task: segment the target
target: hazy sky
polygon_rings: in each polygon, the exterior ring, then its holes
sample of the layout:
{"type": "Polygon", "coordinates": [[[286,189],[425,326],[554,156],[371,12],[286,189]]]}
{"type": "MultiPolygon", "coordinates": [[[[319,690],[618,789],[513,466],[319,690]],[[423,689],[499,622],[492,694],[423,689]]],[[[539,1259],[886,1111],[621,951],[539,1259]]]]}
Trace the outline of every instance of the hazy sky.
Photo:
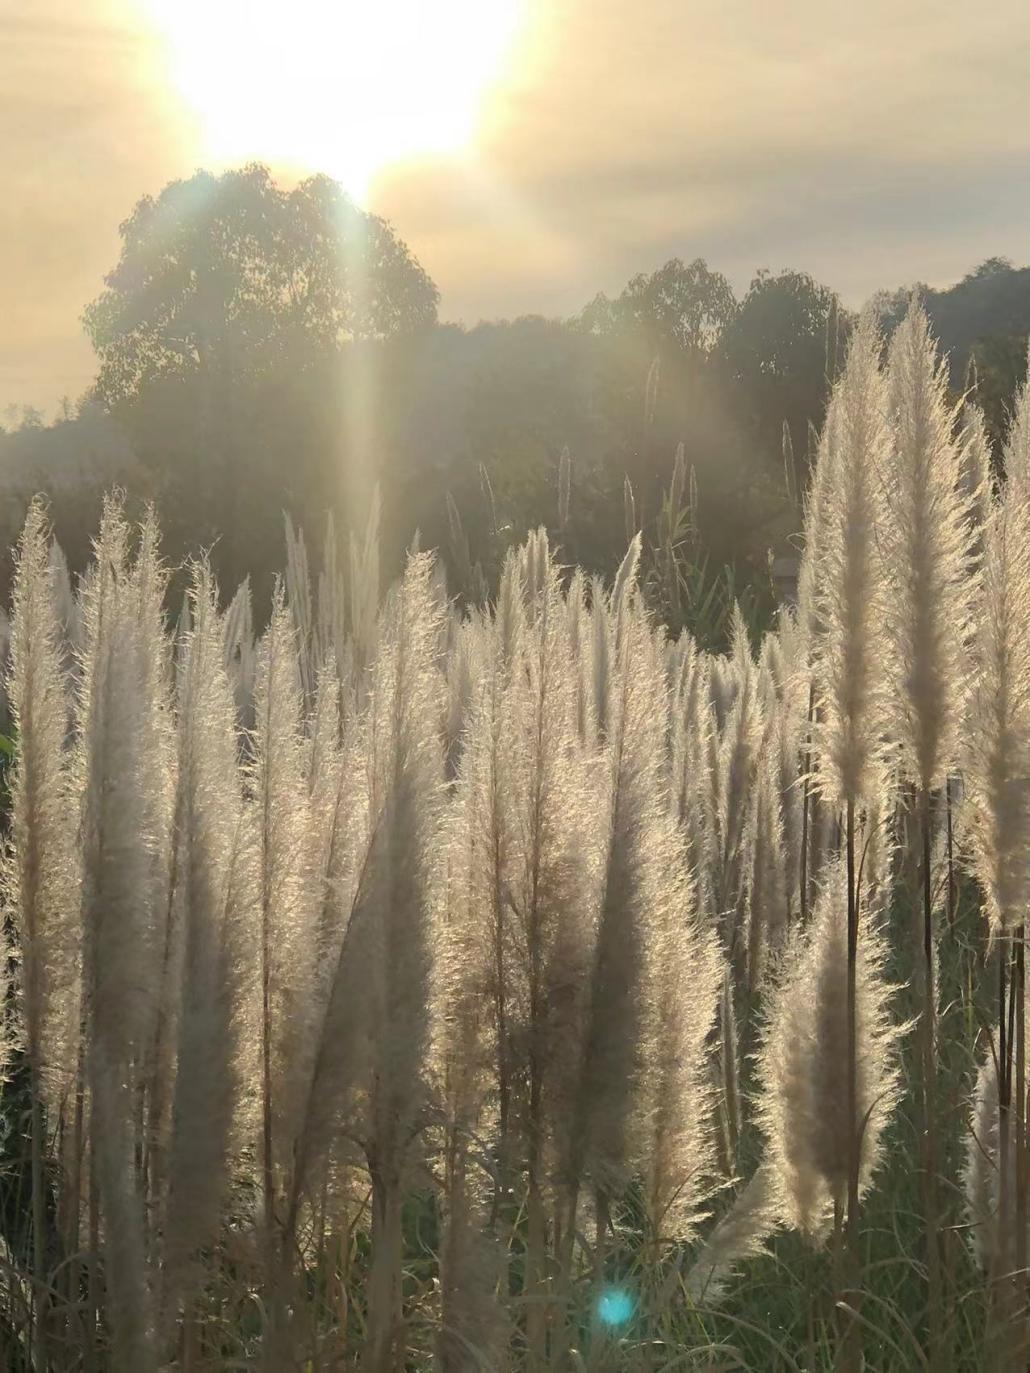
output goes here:
{"type": "Polygon", "coordinates": [[[0,400],[51,408],[62,393],[78,396],[91,379],[93,361],[78,318],[118,256],[118,226],[138,197],[196,169],[250,157],[339,172],[362,167],[367,204],[389,218],[442,289],[442,317],[467,321],[525,312],[572,313],[600,289],[615,293],[635,271],[654,269],[670,256],[703,256],[743,289],[756,267],[803,267],[857,304],[875,289],[921,279],[944,285],[994,253],[1030,262],[1030,9],[1025,0],[846,0],[390,0],[360,0],[0,0],[0,150],[7,183],[0,210],[0,400]]]}

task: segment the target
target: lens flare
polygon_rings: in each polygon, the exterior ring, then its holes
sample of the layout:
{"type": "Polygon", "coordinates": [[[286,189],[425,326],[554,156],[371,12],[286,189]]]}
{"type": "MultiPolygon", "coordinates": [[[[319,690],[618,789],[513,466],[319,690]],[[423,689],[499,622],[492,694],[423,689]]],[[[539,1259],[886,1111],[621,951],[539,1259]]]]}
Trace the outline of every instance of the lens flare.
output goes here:
{"type": "Polygon", "coordinates": [[[634,1309],[634,1302],[630,1293],[623,1288],[610,1288],[601,1295],[598,1302],[598,1316],[602,1323],[611,1327],[617,1327],[625,1324],[631,1319],[634,1309]]]}

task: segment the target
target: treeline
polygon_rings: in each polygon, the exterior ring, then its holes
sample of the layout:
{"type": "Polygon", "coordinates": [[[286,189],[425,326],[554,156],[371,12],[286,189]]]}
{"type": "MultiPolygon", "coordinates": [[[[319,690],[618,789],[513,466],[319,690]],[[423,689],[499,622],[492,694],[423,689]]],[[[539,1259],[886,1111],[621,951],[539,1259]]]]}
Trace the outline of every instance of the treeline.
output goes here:
{"type": "MultiPolygon", "coordinates": [[[[283,510],[315,541],[330,510],[341,528],[363,524],[375,485],[382,490],[385,571],[397,570],[413,537],[444,551],[453,583],[471,600],[494,586],[507,549],[540,524],[559,534],[564,555],[591,570],[611,574],[631,533],[644,532],[645,567],[674,551],[685,605],[661,605],[677,629],[703,604],[729,605],[731,587],[750,586],[757,602],[770,595],[769,552],[791,556],[813,444],[854,319],[833,292],[801,271],[759,272],[741,298],[706,262],[673,260],[650,275],[636,275],[616,298],[599,295],[571,320],[525,317],[467,328],[439,322],[437,288],[387,224],[355,207],[329,178],[315,177],[286,192],[258,165],[216,177],[201,173],[140,201],[122,228],[122,255],[84,319],[99,358],[94,392],[47,429],[34,411],[1,440],[12,535],[34,490],[50,494],[57,535],[79,566],[104,487],[117,477],[133,499],[159,499],[173,558],[205,546],[226,585],[251,572],[259,602],[265,601],[281,554],[283,510]],[[677,484],[673,468],[681,444],[686,478],[677,484]],[[560,473],[565,470],[567,501],[560,511],[560,473]]],[[[992,437],[1002,433],[1007,406],[1024,370],[1025,336],[1030,330],[1030,273],[994,258],[947,292],[918,288],[952,362],[951,385],[961,392],[976,361],[978,393],[992,437]]],[[[909,297],[908,288],[878,300],[888,331],[909,297]]]]}

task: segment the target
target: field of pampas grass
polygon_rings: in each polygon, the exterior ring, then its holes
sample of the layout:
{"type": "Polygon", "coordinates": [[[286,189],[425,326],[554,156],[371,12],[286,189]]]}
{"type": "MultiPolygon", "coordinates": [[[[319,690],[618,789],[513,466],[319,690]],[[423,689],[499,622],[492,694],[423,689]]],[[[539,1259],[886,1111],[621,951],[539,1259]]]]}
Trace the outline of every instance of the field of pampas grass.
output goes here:
{"type": "Polygon", "coordinates": [[[668,635],[649,609],[636,534],[611,585],[567,565],[542,529],[509,554],[494,602],[459,610],[431,553],[412,551],[401,580],[380,595],[375,513],[345,559],[330,529],[318,575],[292,529],[270,616],[255,637],[249,587],[220,589],[199,560],[180,614],[171,616],[155,517],[132,529],[118,500],[108,501],[89,570],[73,586],[41,503],[31,507],[18,552],[6,682],[12,724],[3,879],[0,1345],[7,1370],[413,1371],[1026,1369],[1030,1348],[1025,922],[1030,901],[1030,391],[1020,395],[998,481],[975,403],[951,401],[926,317],[915,304],[888,346],[864,318],[833,391],[808,498],[798,602],[756,643],[739,615],[724,655],[668,635]]]}

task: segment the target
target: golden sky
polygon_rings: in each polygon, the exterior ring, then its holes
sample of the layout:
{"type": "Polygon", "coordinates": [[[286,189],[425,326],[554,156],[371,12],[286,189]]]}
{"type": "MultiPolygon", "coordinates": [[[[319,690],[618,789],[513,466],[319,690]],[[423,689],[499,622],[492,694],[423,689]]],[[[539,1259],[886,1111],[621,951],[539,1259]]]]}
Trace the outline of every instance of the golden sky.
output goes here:
{"type": "Polygon", "coordinates": [[[614,293],[637,271],[654,269],[671,256],[703,256],[743,290],[756,267],[803,267],[857,304],[877,288],[921,280],[945,285],[991,254],[1030,262],[1030,7],[1021,0],[650,0],[376,0],[82,0],[0,0],[0,146],[7,183],[0,211],[0,407],[24,402],[51,410],[60,394],[79,395],[91,379],[93,361],[78,318],[118,255],[118,226],[138,197],[196,169],[254,157],[353,177],[369,207],[389,218],[442,290],[441,317],[466,321],[523,313],[570,314],[601,289],[614,293]],[[371,108],[375,134],[333,137],[371,108]]]}

